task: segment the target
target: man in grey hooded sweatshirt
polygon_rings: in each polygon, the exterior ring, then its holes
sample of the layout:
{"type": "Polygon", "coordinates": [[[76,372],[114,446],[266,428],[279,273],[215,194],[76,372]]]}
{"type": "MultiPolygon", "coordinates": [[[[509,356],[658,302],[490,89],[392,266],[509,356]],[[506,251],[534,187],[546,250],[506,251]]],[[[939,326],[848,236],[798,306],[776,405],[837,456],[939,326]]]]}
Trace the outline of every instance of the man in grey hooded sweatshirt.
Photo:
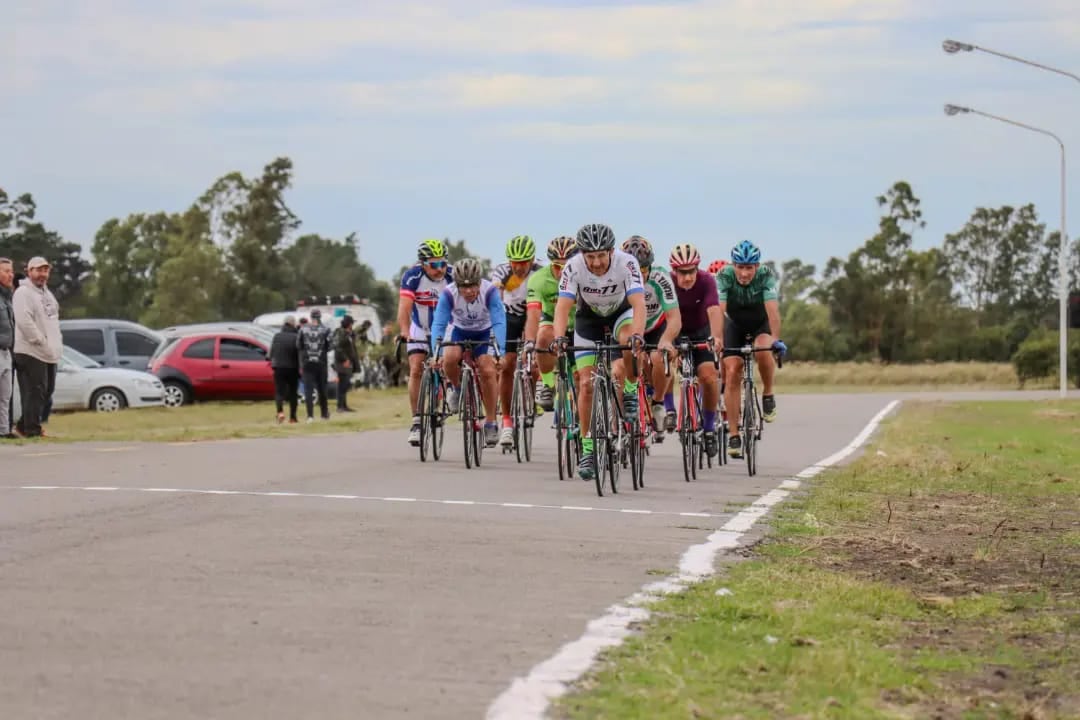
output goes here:
{"type": "Polygon", "coordinates": [[[61,358],[63,345],[59,322],[59,304],[47,286],[51,268],[47,260],[40,256],[32,258],[27,265],[27,277],[13,293],[15,324],[14,356],[22,406],[22,415],[16,428],[16,433],[25,437],[37,437],[43,435],[41,423],[46,404],[54,389],[57,366],[61,358]]]}
{"type": "Polygon", "coordinates": [[[14,264],[9,258],[0,257],[0,438],[13,438],[10,412],[12,408],[13,390],[14,360],[13,356],[15,325],[12,295],[14,288],[14,264]]]}

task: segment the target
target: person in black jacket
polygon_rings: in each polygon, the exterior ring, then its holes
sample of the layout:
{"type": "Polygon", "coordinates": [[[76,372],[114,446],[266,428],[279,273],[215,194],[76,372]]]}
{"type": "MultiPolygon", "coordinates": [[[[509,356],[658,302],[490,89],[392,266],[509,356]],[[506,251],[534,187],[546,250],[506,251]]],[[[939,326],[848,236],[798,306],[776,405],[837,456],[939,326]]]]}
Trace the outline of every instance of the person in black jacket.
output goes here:
{"type": "Polygon", "coordinates": [[[354,412],[347,404],[347,395],[352,383],[352,377],[359,367],[359,360],[355,335],[352,329],[354,322],[353,316],[345,315],[334,334],[335,369],[338,377],[337,400],[337,412],[354,412]]]}
{"type": "Polygon", "coordinates": [[[307,411],[307,422],[313,422],[313,392],[317,391],[322,420],[330,420],[327,395],[328,373],[328,355],[330,347],[330,330],[321,323],[321,312],[318,308],[311,310],[309,323],[303,325],[297,333],[297,344],[303,376],[305,402],[307,411]]]}
{"type": "Polygon", "coordinates": [[[298,388],[301,370],[297,337],[296,318],[290,315],[286,317],[283,327],[273,337],[270,350],[270,360],[275,382],[275,398],[278,424],[284,422],[283,404],[287,399],[289,406],[289,424],[297,424],[298,388]]]}

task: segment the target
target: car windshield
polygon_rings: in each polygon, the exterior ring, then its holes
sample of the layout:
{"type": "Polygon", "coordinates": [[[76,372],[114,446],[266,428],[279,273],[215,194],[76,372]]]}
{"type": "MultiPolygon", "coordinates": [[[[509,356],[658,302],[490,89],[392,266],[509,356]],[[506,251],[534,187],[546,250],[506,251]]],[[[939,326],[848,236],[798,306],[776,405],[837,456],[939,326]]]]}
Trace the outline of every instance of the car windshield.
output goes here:
{"type": "Polygon", "coordinates": [[[63,359],[76,366],[82,368],[100,368],[104,366],[76,350],[70,347],[65,345],[62,350],[63,359]]]}

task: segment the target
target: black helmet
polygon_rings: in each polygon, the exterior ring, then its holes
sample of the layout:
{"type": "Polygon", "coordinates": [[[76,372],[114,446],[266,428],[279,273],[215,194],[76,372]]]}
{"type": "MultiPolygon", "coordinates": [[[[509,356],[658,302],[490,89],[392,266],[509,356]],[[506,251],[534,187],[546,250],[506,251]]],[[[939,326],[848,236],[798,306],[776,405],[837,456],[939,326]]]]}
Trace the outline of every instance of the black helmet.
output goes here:
{"type": "Polygon", "coordinates": [[[616,242],[616,238],[612,229],[606,224],[595,223],[585,225],[577,232],[576,245],[580,251],[586,253],[614,249],[616,242]]]}

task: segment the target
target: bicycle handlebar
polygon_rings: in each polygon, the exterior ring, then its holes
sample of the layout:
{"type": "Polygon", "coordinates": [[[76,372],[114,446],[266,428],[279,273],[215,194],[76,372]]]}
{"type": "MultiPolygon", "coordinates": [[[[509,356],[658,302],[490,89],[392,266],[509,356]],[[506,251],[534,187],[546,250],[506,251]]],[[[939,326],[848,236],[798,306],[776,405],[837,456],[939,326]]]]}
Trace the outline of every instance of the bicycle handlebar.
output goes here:
{"type": "Polygon", "coordinates": [[[744,346],[728,348],[728,347],[723,348],[723,352],[733,352],[745,357],[758,352],[771,352],[775,353],[775,358],[777,363],[777,367],[781,369],[783,362],[783,356],[772,347],[751,347],[749,344],[744,346]]]}

